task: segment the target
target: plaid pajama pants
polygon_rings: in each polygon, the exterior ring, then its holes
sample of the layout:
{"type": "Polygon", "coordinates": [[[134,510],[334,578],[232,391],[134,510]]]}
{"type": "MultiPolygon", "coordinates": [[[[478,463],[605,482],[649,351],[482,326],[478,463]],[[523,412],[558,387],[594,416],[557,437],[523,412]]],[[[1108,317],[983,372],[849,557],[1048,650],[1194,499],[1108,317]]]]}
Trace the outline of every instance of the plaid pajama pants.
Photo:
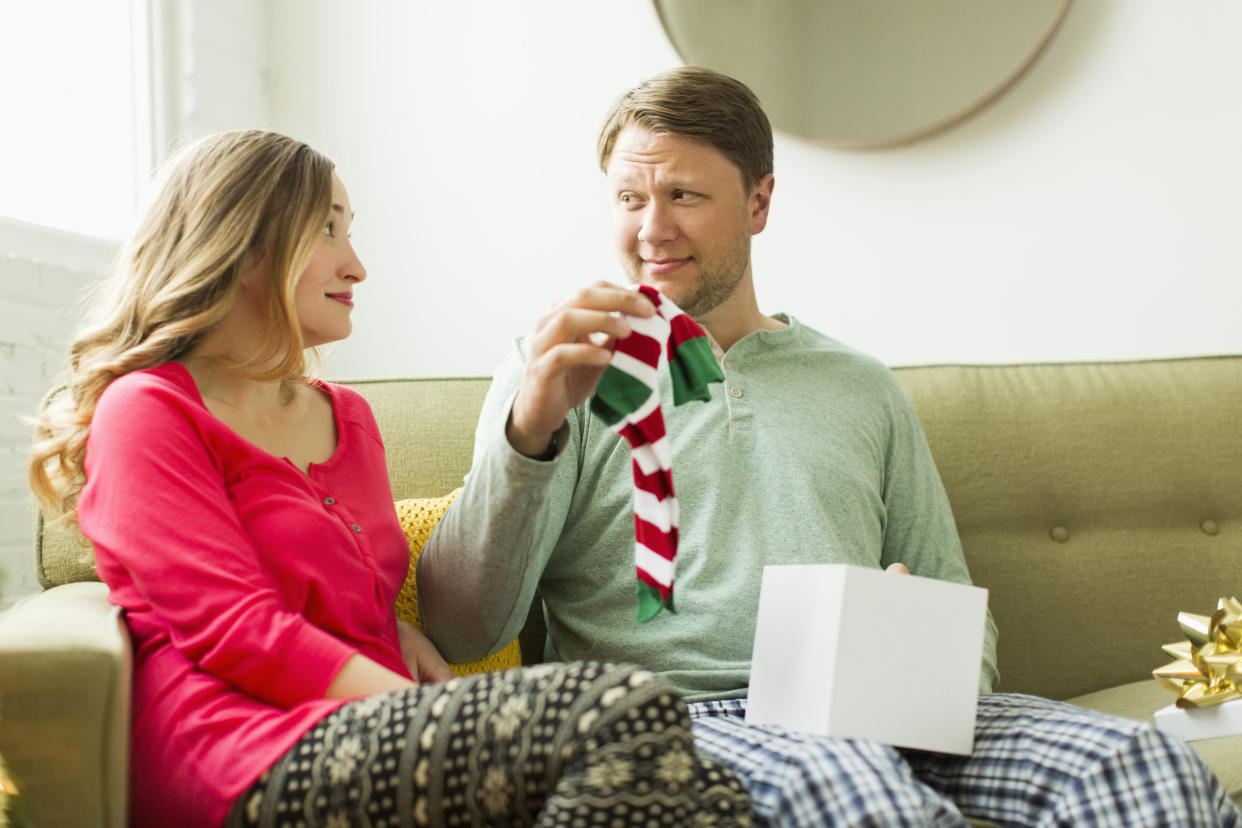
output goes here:
{"type": "Polygon", "coordinates": [[[1213,774],[1187,745],[1141,722],[1109,716],[1061,702],[1017,694],[986,694],[979,697],[974,752],[968,757],[893,748],[872,742],[809,736],[773,726],[746,726],[744,699],[690,703],[693,730],[699,751],[732,767],[749,787],[759,826],[963,826],[968,818],[1009,826],[1242,826],[1242,816],[1213,774]]]}

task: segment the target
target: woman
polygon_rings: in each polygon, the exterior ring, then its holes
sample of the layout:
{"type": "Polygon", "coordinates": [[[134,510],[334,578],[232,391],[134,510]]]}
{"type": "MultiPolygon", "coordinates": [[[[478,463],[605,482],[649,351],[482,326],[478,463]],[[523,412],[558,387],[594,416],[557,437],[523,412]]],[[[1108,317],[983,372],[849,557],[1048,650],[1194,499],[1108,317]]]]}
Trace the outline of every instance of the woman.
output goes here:
{"type": "Polygon", "coordinates": [[[549,665],[457,680],[422,633],[395,620],[394,600],[407,570],[408,548],[396,518],[378,429],[363,398],[347,388],[305,378],[304,350],[348,336],[354,291],[367,277],[348,236],[354,213],[329,160],[285,136],[253,131],[207,137],[176,156],[111,282],[97,295],[96,316],[71,345],[69,387],[42,414],[30,477],[42,505],[79,522],[113,602],[123,608],[135,648],[130,811],[138,825],[573,824],[679,824],[716,815],[720,824],[747,824],[748,802],[735,778],[694,754],[683,702],[649,674],[610,664],[549,665]]]}

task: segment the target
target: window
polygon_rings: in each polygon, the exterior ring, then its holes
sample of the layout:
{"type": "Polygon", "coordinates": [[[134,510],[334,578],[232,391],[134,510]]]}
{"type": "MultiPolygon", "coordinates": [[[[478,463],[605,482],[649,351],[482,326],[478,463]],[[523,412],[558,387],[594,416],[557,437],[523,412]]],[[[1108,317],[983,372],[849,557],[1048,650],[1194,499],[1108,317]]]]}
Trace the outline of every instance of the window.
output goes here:
{"type": "Polygon", "coordinates": [[[5,78],[5,126],[0,132],[0,216],[106,239],[120,239],[132,226],[139,181],[146,179],[150,166],[150,139],[146,20],[144,0],[42,0],[38,2],[6,3],[3,14],[3,47],[0,51],[0,77],[5,78]]]}

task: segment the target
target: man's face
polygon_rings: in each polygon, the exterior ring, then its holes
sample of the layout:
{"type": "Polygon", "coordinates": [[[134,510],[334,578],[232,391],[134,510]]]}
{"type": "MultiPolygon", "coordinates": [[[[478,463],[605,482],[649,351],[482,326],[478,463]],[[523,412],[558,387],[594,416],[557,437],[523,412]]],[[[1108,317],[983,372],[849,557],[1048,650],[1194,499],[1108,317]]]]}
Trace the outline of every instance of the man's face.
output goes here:
{"type": "Polygon", "coordinates": [[[727,301],[744,279],[750,278],[750,238],[765,224],[771,175],[750,191],[744,187],[740,170],[714,147],[676,136],[653,133],[632,124],[619,132],[606,170],[613,204],[615,236],[621,260],[632,282],[655,287],[691,316],[700,319],[727,301]]]}

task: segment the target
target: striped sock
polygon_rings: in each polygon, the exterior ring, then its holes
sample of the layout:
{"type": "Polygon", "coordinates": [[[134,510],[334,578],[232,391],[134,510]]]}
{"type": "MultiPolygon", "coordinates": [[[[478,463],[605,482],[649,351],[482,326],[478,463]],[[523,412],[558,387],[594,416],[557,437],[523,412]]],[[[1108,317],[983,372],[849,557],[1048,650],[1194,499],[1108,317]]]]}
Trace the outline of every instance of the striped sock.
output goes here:
{"type": "Polygon", "coordinates": [[[657,368],[661,357],[667,352],[676,406],[691,400],[710,400],[709,383],[725,380],[702,328],[655,289],[644,286],[638,288],[656,307],[657,313],[649,318],[627,317],[633,331],[629,337],[616,341],[614,353],[591,402],[591,411],[630,443],[633,457],[635,532],[635,556],[639,622],[650,620],[664,607],[675,613],[672,596],[678,533],[678,507],[673,488],[670,455],[660,403],[657,368]]]}

